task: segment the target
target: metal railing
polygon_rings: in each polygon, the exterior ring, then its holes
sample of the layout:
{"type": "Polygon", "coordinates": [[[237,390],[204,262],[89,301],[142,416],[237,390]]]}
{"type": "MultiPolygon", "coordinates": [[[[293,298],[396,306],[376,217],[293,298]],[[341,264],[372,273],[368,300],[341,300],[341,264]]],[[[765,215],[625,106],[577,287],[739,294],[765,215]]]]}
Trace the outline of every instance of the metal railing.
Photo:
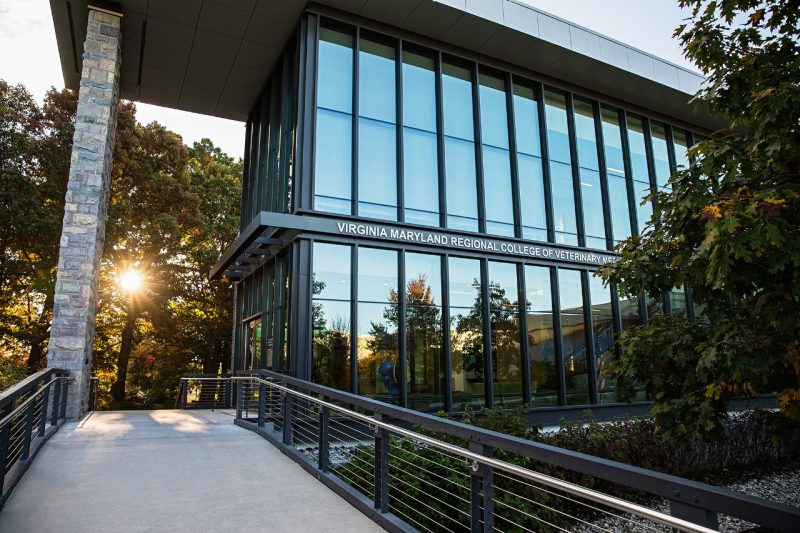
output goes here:
{"type": "Polygon", "coordinates": [[[66,402],[69,383],[69,371],[51,368],[39,372],[23,380],[0,394],[0,467],[0,509],[41,447],[58,429],[63,424],[66,414],[66,402]]]}
{"type": "Polygon", "coordinates": [[[780,531],[795,531],[800,519],[799,509],[700,483],[467,425],[459,422],[379,402],[263,370],[257,375],[236,376],[236,424],[257,432],[379,524],[392,531],[610,531],[716,531],[718,512],[780,531]],[[654,510],[629,499],[643,492],[669,500],[670,513],[654,510]],[[627,497],[610,496],[605,489],[613,487],[616,493],[627,497]],[[603,491],[584,486],[590,480],[603,491]]]}
{"type": "Polygon", "coordinates": [[[232,393],[232,388],[230,376],[222,376],[215,374],[185,374],[181,379],[175,409],[222,409],[231,408],[233,404],[232,393]]]}

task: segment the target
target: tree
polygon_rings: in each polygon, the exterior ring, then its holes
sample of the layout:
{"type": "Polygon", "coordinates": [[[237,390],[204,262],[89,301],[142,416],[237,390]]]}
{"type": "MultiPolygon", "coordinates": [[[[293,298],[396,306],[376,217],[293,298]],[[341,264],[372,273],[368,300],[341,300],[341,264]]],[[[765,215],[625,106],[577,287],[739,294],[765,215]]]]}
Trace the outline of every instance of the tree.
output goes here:
{"type": "Polygon", "coordinates": [[[636,382],[643,385],[654,402],[653,413],[665,436],[674,440],[693,436],[712,437],[719,434],[721,421],[732,398],[777,392],[781,410],[790,420],[800,417],[800,231],[800,23],[800,4],[792,0],[680,0],[680,6],[691,9],[691,19],[675,31],[689,57],[709,79],[694,99],[730,124],[690,148],[691,166],[671,176],[672,193],[654,193],[655,210],[645,235],[621,243],[619,261],[601,269],[605,281],[618,284],[622,294],[634,297],[646,293],[653,300],[677,286],[689,286],[702,317],[690,323],[679,317],[655,316],[648,325],[628,331],[622,337],[624,351],[613,371],[620,379],[620,397],[631,400],[636,382]]]}

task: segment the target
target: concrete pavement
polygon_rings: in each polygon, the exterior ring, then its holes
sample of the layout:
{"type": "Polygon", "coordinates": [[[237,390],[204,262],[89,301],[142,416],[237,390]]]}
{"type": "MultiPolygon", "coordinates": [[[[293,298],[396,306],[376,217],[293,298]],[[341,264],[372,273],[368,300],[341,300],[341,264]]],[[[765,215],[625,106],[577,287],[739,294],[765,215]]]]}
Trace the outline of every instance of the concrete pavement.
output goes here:
{"type": "Polygon", "coordinates": [[[0,512],[0,533],[66,533],[167,531],[172,532],[258,531],[281,532],[370,532],[383,530],[348,504],[262,438],[233,424],[233,413],[224,411],[164,411],[95,412],[80,421],[66,424],[45,445],[0,512]]]}

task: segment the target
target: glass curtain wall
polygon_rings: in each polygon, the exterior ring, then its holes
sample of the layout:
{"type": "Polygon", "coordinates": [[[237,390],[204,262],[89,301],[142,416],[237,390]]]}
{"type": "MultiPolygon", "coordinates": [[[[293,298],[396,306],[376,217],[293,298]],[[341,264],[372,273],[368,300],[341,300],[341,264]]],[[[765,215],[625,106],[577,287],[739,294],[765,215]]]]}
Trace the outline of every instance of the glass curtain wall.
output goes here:
{"type": "Polygon", "coordinates": [[[463,411],[465,407],[480,408],[485,404],[484,323],[484,308],[482,292],[482,281],[480,261],[473,259],[450,257],[448,262],[449,274],[450,331],[453,407],[457,411],[463,411]]]}
{"type": "Polygon", "coordinates": [[[351,380],[352,365],[351,356],[351,247],[347,246],[319,243],[315,243],[313,250],[312,319],[313,336],[312,341],[312,381],[346,391],[352,391],[351,380]]]}
{"type": "Polygon", "coordinates": [[[444,155],[446,184],[447,228],[475,232],[479,230],[474,118],[473,111],[473,77],[470,69],[451,63],[443,63],[442,68],[442,91],[444,134],[444,155]]]}
{"type": "MultiPolygon", "coordinates": [[[[315,242],[313,248],[312,318],[313,322],[312,378],[315,382],[428,412],[441,410],[448,404],[447,389],[452,389],[451,405],[454,412],[485,406],[488,380],[492,376],[493,406],[520,405],[524,400],[524,366],[530,364],[531,407],[559,406],[560,382],[564,381],[566,405],[616,402],[616,384],[606,372],[616,352],[615,323],[623,330],[641,323],[638,299],[618,299],[591,271],[508,262],[359,246],[315,242]],[[597,379],[597,400],[590,393],[590,381],[597,379]],[[445,295],[450,324],[443,323],[445,295]],[[444,353],[445,335],[449,335],[450,353],[444,353]],[[405,351],[399,335],[405,327],[405,351]],[[402,376],[402,357],[407,368],[402,376]],[[518,300],[524,294],[524,306],[518,300]]],[[[239,298],[239,314],[255,320],[262,306],[258,290],[248,290],[239,298]]],[[[681,312],[682,292],[673,292],[673,312],[681,312]]],[[[276,310],[276,335],[286,327],[276,310]]],[[[260,278],[246,284],[251,289],[261,284],[260,278]]],[[[246,341],[247,328],[242,327],[243,345],[246,341]]]]}
{"type": "Polygon", "coordinates": [[[392,403],[399,403],[402,379],[399,355],[398,336],[400,321],[398,293],[398,251],[360,247],[357,251],[358,266],[357,287],[358,300],[357,311],[357,344],[358,390],[359,394],[392,403]]]}
{"type": "Polygon", "coordinates": [[[506,86],[505,80],[499,77],[480,73],[480,117],[485,208],[487,233],[513,237],[515,235],[514,220],[513,191],[510,162],[509,137],[506,86]]]}
{"type": "Polygon", "coordinates": [[[396,68],[395,47],[362,36],[359,43],[359,55],[358,78],[359,82],[358,163],[358,216],[397,221],[397,164],[396,87],[395,76],[396,68]]]}
{"type": "Polygon", "coordinates": [[[594,110],[591,102],[576,97],[573,101],[576,143],[579,166],[579,174],[585,237],[585,247],[599,249],[606,249],[606,236],[603,203],[603,195],[600,176],[594,110]]]}
{"type": "Polygon", "coordinates": [[[547,242],[547,225],[544,181],[542,167],[540,129],[537,97],[534,89],[520,84],[514,84],[513,106],[518,174],[522,236],[525,239],[547,242]]]}
{"type": "Polygon", "coordinates": [[[403,152],[405,222],[430,226],[438,226],[440,222],[439,191],[438,140],[435,61],[433,57],[404,50],[402,75],[403,83],[403,152]]]}
{"type": "Polygon", "coordinates": [[[566,96],[562,93],[547,89],[544,92],[545,115],[552,199],[555,243],[578,246],[578,235],[575,202],[575,196],[566,102],[566,96]]]}
{"type": "Polygon", "coordinates": [[[444,331],[442,323],[442,256],[407,252],[405,256],[406,338],[406,356],[409,380],[408,389],[408,407],[422,411],[438,411],[445,408],[444,400],[446,376],[442,354],[442,344],[444,331]]]}
{"type": "MultiPolygon", "coordinates": [[[[686,163],[686,152],[692,133],[527,80],[472,63],[423,48],[415,44],[326,21],[320,30],[318,59],[314,201],[316,210],[392,221],[542,241],[550,239],[557,244],[604,249],[642,231],[652,215],[651,202],[640,202],[654,187],[667,192],[670,171],[686,163]]],[[[263,117],[273,114],[273,93],[282,91],[283,83],[272,83],[248,120],[246,169],[243,195],[248,213],[253,209],[250,198],[259,196],[258,185],[251,182],[266,153],[273,159],[272,122],[263,125],[263,117]],[[262,149],[267,138],[270,148],[262,149]]]]}

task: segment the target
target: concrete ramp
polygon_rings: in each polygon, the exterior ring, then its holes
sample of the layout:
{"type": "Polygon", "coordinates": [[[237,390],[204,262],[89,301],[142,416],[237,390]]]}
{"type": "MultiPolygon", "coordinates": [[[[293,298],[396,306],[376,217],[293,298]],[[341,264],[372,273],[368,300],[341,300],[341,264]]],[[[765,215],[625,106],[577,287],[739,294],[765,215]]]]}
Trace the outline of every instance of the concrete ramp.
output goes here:
{"type": "Polygon", "coordinates": [[[161,411],[94,412],[79,422],[67,423],[44,447],[16,488],[0,513],[0,533],[168,531],[172,532],[257,531],[284,532],[366,532],[383,530],[253,432],[234,426],[233,411],[161,411]]]}

